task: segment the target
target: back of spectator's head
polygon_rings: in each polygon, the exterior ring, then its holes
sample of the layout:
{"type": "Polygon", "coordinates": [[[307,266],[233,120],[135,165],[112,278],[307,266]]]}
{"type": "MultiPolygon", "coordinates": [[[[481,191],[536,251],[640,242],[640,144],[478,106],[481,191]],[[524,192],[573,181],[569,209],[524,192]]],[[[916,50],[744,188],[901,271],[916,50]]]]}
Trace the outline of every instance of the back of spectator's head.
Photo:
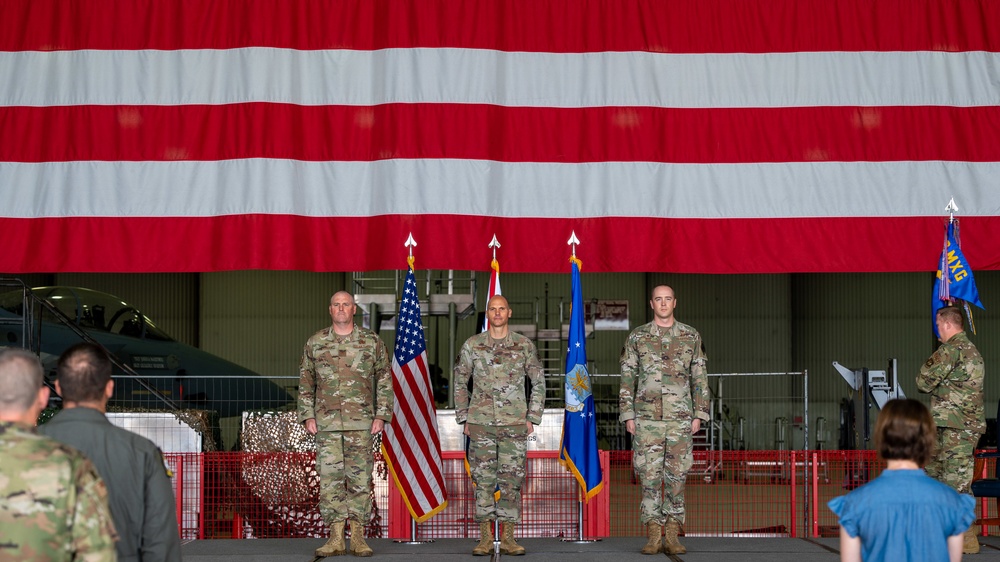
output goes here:
{"type": "Polygon", "coordinates": [[[922,467],[932,458],[937,441],[935,424],[929,410],[919,401],[912,399],[895,399],[887,402],[879,414],[875,428],[875,443],[879,456],[885,460],[912,460],[922,467]]]}
{"type": "Polygon", "coordinates": [[[947,306],[938,310],[937,315],[943,322],[946,322],[952,325],[959,330],[964,330],[964,319],[960,308],[955,306],[947,306]]]}
{"type": "Polygon", "coordinates": [[[37,356],[26,350],[18,348],[5,348],[0,351],[0,411],[14,413],[29,411],[38,399],[39,391],[43,384],[44,370],[37,356]]]}
{"type": "Polygon", "coordinates": [[[112,366],[110,359],[104,349],[97,345],[85,342],[74,345],[63,352],[58,361],[57,368],[57,381],[59,385],[58,389],[64,401],[75,402],[89,402],[104,400],[107,383],[111,380],[112,366]]]}

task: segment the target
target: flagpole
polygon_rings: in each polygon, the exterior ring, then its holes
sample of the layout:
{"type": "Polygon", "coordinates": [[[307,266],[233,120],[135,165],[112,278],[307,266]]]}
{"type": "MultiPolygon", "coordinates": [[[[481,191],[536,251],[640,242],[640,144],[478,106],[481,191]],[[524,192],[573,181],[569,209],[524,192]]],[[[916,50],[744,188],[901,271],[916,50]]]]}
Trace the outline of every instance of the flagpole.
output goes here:
{"type": "MultiPolygon", "coordinates": [[[[492,251],[492,259],[489,285],[487,291],[487,301],[484,307],[484,320],[482,328],[482,332],[487,331],[489,326],[488,314],[489,302],[496,294],[500,294],[499,287],[499,264],[496,257],[497,249],[501,246],[497,238],[495,232],[488,246],[492,251]]],[[[493,525],[493,551],[490,557],[490,562],[498,562],[501,558],[501,526],[498,518],[494,518],[492,523],[493,525]]],[[[498,502],[499,486],[493,496],[494,502],[494,510],[496,511],[498,507],[498,502]]],[[[466,440],[466,449],[468,452],[469,444],[469,438],[467,435],[466,440]]]]}
{"type": "MultiPolygon", "coordinates": [[[[417,538],[417,524],[411,513],[410,530],[410,536],[409,540],[401,539],[395,539],[394,542],[400,544],[413,545],[417,545],[436,542],[434,539],[425,539],[421,540],[417,538]]],[[[408,250],[408,254],[407,263],[410,270],[414,269],[415,258],[413,254],[413,249],[417,244],[410,232],[404,245],[408,250]]]]}
{"type": "MultiPolygon", "coordinates": [[[[601,538],[591,538],[589,539],[584,537],[584,500],[582,491],[578,491],[578,514],[577,518],[578,534],[575,539],[565,538],[561,539],[562,542],[581,544],[586,544],[600,542],[601,538]]],[[[576,262],[578,268],[581,261],[576,257],[576,246],[581,243],[573,230],[567,243],[571,248],[571,262],[576,262]]],[[[564,377],[568,376],[567,372],[564,377]]]]}
{"type": "Polygon", "coordinates": [[[491,241],[488,246],[492,251],[492,257],[489,284],[486,297],[487,301],[484,307],[484,319],[481,331],[487,331],[489,324],[487,311],[489,300],[497,294],[500,294],[499,285],[499,273],[500,267],[497,258],[497,249],[502,246],[499,242],[495,233],[494,234],[491,241]]]}
{"type": "Polygon", "coordinates": [[[943,306],[956,306],[964,310],[971,334],[976,334],[971,304],[985,309],[980,299],[975,283],[972,270],[961,250],[960,231],[960,223],[954,214],[960,210],[952,197],[945,209],[949,215],[944,242],[938,266],[938,270],[932,300],[932,314],[933,332],[936,338],[940,337],[936,323],[936,314],[943,306]]]}

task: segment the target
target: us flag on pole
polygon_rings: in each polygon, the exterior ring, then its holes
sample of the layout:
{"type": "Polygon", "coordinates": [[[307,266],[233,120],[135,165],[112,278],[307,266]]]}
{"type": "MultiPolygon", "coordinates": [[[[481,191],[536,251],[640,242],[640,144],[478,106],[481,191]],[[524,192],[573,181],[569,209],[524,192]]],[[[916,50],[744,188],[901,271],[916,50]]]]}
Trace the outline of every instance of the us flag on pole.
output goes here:
{"type": "Polygon", "coordinates": [[[406,276],[399,312],[392,369],[395,394],[395,401],[392,422],[386,426],[383,453],[390,472],[413,519],[422,523],[447,507],[447,496],[444,483],[435,405],[427,364],[426,348],[415,276],[411,267],[406,276]]]}

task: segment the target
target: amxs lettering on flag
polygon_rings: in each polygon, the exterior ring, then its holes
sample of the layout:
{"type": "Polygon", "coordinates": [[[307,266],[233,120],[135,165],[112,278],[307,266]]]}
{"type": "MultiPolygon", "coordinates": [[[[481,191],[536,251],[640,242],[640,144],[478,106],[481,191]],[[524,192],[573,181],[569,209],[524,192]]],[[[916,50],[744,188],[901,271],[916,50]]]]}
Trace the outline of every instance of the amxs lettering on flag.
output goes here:
{"type": "Polygon", "coordinates": [[[392,422],[386,426],[383,452],[390,472],[413,519],[419,523],[442,511],[447,505],[447,496],[444,482],[434,399],[427,364],[426,347],[420,309],[418,290],[413,269],[409,268],[406,276],[399,312],[392,369],[394,388],[396,394],[392,422]]]}
{"type": "MultiPolygon", "coordinates": [[[[933,292],[932,303],[932,323],[935,336],[939,337],[936,322],[937,311],[943,307],[954,304],[959,305],[957,299],[986,310],[981,302],[972,271],[960,247],[958,233],[958,220],[949,223],[946,229],[945,245],[942,251],[933,292]]],[[[971,324],[971,313],[966,305],[966,311],[970,316],[971,324]]]]}
{"type": "Polygon", "coordinates": [[[560,448],[560,460],[574,475],[580,486],[583,497],[588,500],[600,492],[603,482],[597,443],[595,408],[590,376],[587,367],[585,344],[586,337],[583,300],[578,259],[574,257],[572,263],[572,298],[568,348],[566,362],[565,394],[566,398],[562,440],[560,448]]]}

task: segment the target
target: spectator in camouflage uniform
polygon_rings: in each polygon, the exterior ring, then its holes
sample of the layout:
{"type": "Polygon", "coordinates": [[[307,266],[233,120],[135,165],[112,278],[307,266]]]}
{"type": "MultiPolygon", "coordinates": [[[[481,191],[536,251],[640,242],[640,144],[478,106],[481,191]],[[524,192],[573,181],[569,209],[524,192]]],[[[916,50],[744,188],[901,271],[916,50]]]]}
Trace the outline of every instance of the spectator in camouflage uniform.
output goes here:
{"type": "MultiPolygon", "coordinates": [[[[963,495],[970,493],[974,466],[974,449],[985,429],[983,390],[985,369],[983,358],[964,330],[964,319],[959,308],[950,306],[939,309],[935,319],[942,344],[921,368],[916,380],[919,392],[931,394],[931,410],[937,429],[938,444],[935,456],[925,469],[928,475],[950,486],[963,495]]],[[[980,548],[974,527],[965,532],[964,553],[971,554],[978,553],[980,548]]]]}
{"type": "Polygon", "coordinates": [[[340,291],[332,296],[329,309],[333,325],[312,335],[305,345],[300,366],[299,403],[299,420],[308,432],[316,437],[318,467],[321,481],[320,512],[332,530],[330,540],[316,551],[316,556],[337,556],[345,553],[345,522],[351,521],[351,554],[358,556],[370,556],[374,553],[364,540],[364,526],[371,518],[370,494],[373,465],[373,436],[379,434],[392,418],[394,394],[386,347],[376,333],[353,324],[357,306],[350,292],[340,291]]]}
{"type": "Polygon", "coordinates": [[[463,344],[454,373],[454,395],[457,423],[465,425],[464,432],[470,439],[468,455],[471,475],[476,486],[476,519],[480,524],[481,539],[473,551],[473,555],[489,555],[493,547],[493,520],[501,521],[501,554],[522,555],[526,550],[514,540],[514,526],[520,517],[520,491],[525,477],[527,444],[527,436],[534,431],[534,425],[541,423],[545,390],[544,376],[535,346],[529,338],[509,330],[510,307],[504,296],[496,295],[487,304],[488,330],[471,337],[463,344]],[[526,398],[525,377],[530,381],[530,397],[526,398]],[[499,488],[500,499],[494,502],[494,493],[499,488]],[[472,381],[471,394],[469,388],[470,377],[472,381]]]}
{"type": "Polygon", "coordinates": [[[115,544],[117,537],[110,513],[105,487],[90,461],[77,451],[36,433],[33,426],[48,400],[49,390],[42,385],[43,369],[36,356],[19,348],[0,351],[0,531],[0,561],[45,560],[54,562],[76,560],[92,562],[116,561],[115,544]]]}
{"type": "Polygon", "coordinates": [[[684,493],[686,477],[693,463],[692,435],[700,430],[702,421],[709,422],[709,401],[706,366],[707,359],[699,333],[693,328],[676,320],[674,316],[676,301],[674,291],[669,286],[659,286],[653,289],[650,305],[654,315],[654,321],[637,328],[628,335],[621,356],[620,418],[633,438],[633,463],[642,487],[640,520],[647,525],[648,541],[642,550],[642,554],[681,554],[687,551],[677,538],[685,517],[684,493]],[[666,540],[661,540],[665,529],[666,540]],[[666,498],[662,491],[665,484],[666,498]]]}

